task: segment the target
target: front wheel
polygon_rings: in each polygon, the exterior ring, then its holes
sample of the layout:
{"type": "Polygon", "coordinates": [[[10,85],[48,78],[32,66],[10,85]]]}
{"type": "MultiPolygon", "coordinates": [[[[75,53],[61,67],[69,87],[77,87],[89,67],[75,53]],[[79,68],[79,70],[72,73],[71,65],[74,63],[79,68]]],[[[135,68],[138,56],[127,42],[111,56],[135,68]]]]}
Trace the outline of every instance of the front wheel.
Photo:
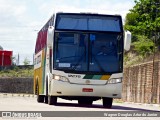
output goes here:
{"type": "Polygon", "coordinates": [[[56,105],[57,103],[57,97],[55,96],[48,96],[48,104],[51,105],[56,105]]]}
{"type": "Polygon", "coordinates": [[[112,106],[113,98],[111,98],[103,97],[103,107],[106,108],[111,108],[112,106]]]}
{"type": "Polygon", "coordinates": [[[44,96],[46,97],[44,98],[46,105],[48,102],[48,96],[44,96]]]}

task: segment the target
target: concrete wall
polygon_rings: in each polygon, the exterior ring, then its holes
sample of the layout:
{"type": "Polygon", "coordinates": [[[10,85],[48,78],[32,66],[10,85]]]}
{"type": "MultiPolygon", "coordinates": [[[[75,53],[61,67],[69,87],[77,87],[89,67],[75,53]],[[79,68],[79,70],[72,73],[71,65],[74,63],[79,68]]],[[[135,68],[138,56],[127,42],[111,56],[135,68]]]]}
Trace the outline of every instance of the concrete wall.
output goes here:
{"type": "Polygon", "coordinates": [[[0,78],[0,92],[3,93],[25,93],[32,94],[33,92],[33,78],[0,78]]]}
{"type": "Polygon", "coordinates": [[[123,88],[123,100],[126,101],[130,102],[145,103],[156,103],[160,104],[160,61],[155,61],[153,65],[153,62],[149,62],[138,65],[137,65],[127,68],[124,69],[124,73],[123,88]]]}
{"type": "MultiPolygon", "coordinates": [[[[142,103],[156,103],[160,104],[160,61],[156,61],[153,65],[153,62],[144,63],[139,65],[132,66],[128,68],[125,68],[124,71],[123,87],[122,96],[123,101],[133,102],[142,103]]],[[[33,78],[0,78],[0,92],[7,93],[27,93],[32,94],[33,92],[33,78]]]]}

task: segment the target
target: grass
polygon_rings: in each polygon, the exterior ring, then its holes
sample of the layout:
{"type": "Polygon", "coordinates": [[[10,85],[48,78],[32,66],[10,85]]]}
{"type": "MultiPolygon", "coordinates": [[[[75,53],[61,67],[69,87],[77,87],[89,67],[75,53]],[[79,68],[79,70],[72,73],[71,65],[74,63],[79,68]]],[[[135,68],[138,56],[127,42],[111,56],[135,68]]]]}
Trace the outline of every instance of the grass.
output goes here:
{"type": "Polygon", "coordinates": [[[12,70],[7,69],[5,70],[1,70],[0,73],[0,77],[33,77],[33,68],[29,68],[23,69],[15,68],[12,70]]]}
{"type": "Polygon", "coordinates": [[[133,65],[135,65],[141,63],[142,63],[142,62],[144,58],[144,57],[136,55],[137,54],[131,53],[129,53],[125,55],[124,58],[124,67],[129,67],[133,65]]]}
{"type": "Polygon", "coordinates": [[[117,103],[123,103],[125,102],[121,99],[114,99],[114,101],[112,102],[117,103]]]}

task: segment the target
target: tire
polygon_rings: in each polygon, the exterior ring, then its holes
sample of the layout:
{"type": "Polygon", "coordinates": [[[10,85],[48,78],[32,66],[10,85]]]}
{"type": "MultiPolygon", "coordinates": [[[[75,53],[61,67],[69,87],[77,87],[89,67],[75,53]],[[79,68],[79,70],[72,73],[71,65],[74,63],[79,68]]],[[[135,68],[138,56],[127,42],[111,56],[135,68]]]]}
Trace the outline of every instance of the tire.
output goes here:
{"type": "Polygon", "coordinates": [[[36,88],[37,100],[38,103],[43,103],[44,101],[44,95],[39,95],[39,87],[37,83],[36,88]]]}
{"type": "Polygon", "coordinates": [[[91,100],[84,100],[80,99],[79,101],[78,99],[78,104],[81,105],[92,105],[93,101],[91,100]]]}
{"type": "Polygon", "coordinates": [[[111,108],[112,106],[113,98],[111,98],[103,97],[103,107],[106,108],[111,108]]]}
{"type": "Polygon", "coordinates": [[[48,96],[45,96],[44,100],[45,98],[45,103],[48,104],[48,96]]]}
{"type": "Polygon", "coordinates": [[[48,104],[51,105],[56,105],[57,103],[57,97],[55,96],[48,96],[48,104]]]}
{"type": "Polygon", "coordinates": [[[37,102],[42,103],[44,102],[44,95],[37,95],[37,102]]]}
{"type": "Polygon", "coordinates": [[[48,104],[48,76],[46,79],[46,95],[44,99],[45,99],[45,103],[48,104]]]}

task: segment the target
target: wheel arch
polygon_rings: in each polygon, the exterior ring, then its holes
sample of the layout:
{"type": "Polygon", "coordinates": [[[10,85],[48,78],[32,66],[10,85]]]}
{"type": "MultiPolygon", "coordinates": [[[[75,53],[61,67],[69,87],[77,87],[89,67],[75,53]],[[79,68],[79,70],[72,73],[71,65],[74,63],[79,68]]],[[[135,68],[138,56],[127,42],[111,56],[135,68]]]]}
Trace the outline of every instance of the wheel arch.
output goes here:
{"type": "Polygon", "coordinates": [[[38,91],[39,94],[39,89],[37,90],[37,85],[38,87],[39,88],[39,78],[40,77],[36,76],[34,84],[34,94],[37,94],[38,91]]]}

